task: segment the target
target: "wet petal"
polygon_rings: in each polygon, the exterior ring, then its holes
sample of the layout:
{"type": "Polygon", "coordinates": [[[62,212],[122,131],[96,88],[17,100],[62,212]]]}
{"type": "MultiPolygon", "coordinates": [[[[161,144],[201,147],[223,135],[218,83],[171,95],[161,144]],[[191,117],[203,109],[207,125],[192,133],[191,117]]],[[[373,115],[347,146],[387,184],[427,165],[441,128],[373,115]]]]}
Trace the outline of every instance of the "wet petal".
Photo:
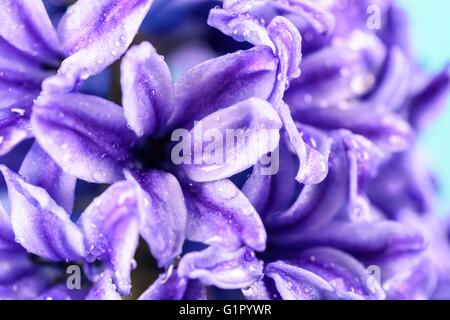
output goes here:
{"type": "Polygon", "coordinates": [[[250,167],[266,154],[275,150],[279,141],[279,130],[281,126],[281,121],[273,107],[266,101],[258,98],[252,98],[216,112],[199,121],[189,133],[192,138],[190,160],[188,164],[183,163],[182,167],[191,180],[202,182],[217,180],[229,177],[250,167]]]}
{"type": "Polygon", "coordinates": [[[115,184],[110,187],[100,196],[93,201],[82,214],[78,223],[83,231],[85,237],[84,241],[87,252],[87,259],[91,261],[98,259],[106,263],[109,268],[114,271],[113,276],[119,292],[126,295],[130,295],[131,283],[130,275],[132,267],[132,261],[138,244],[139,232],[137,208],[137,200],[134,186],[131,182],[123,181],[115,184]]]}
{"type": "MultiPolygon", "coordinates": [[[[335,45],[328,46],[319,51],[304,57],[301,66],[302,77],[294,79],[285,95],[286,102],[291,108],[294,114],[296,110],[310,107],[321,108],[346,106],[347,100],[362,97],[373,90],[376,83],[375,78],[382,66],[386,56],[386,49],[379,39],[372,34],[355,31],[342,43],[337,41],[335,45]]],[[[296,120],[304,122],[300,117],[296,120]]]]}
{"type": "Polygon", "coordinates": [[[13,149],[17,144],[33,135],[29,121],[31,105],[30,101],[20,102],[8,108],[0,109],[0,155],[4,155],[13,149]]]}
{"type": "Polygon", "coordinates": [[[186,203],[188,215],[186,234],[187,239],[208,244],[230,249],[237,249],[243,245],[249,246],[259,251],[264,251],[267,235],[261,220],[258,214],[248,200],[229,179],[214,182],[202,183],[191,183],[183,188],[186,199],[186,203]]]}
{"type": "Polygon", "coordinates": [[[169,269],[169,273],[161,274],[157,279],[139,298],[139,300],[182,300],[183,296],[185,293],[189,280],[183,277],[179,277],[176,272],[169,269]]]}
{"type": "Polygon", "coordinates": [[[152,134],[159,129],[164,128],[173,110],[174,96],[172,79],[170,71],[162,56],[158,54],[149,42],[143,42],[139,46],[135,46],[130,49],[122,61],[121,68],[121,85],[123,93],[123,104],[125,113],[128,123],[138,136],[147,136],[152,134]]]}
{"type": "Polygon", "coordinates": [[[3,21],[3,27],[0,32],[0,36],[10,43],[18,49],[32,56],[38,57],[42,61],[53,65],[62,56],[58,50],[59,44],[57,35],[48,16],[42,0],[31,1],[23,0],[6,0],[0,2],[0,20],[3,21]]]}
{"type": "Polygon", "coordinates": [[[166,267],[171,263],[173,259],[181,254],[183,244],[185,239],[186,217],[186,208],[182,191],[177,179],[172,174],[156,170],[150,170],[131,174],[127,173],[127,179],[134,183],[138,198],[139,226],[141,235],[147,242],[153,255],[158,262],[158,266],[162,267],[166,267]]]}
{"type": "Polygon", "coordinates": [[[90,291],[85,300],[122,300],[119,294],[116,289],[118,288],[113,284],[112,279],[107,273],[102,273],[99,278],[95,283],[93,287],[90,291]]]}
{"type": "MultiPolygon", "coordinates": [[[[64,51],[68,57],[62,64],[57,77],[63,77],[87,79],[88,77],[99,73],[120,57],[128,48],[136,34],[153,1],[154,0],[137,0],[133,1],[119,0],[103,0],[99,1],[81,0],[72,5],[62,19],[58,27],[58,32],[63,44],[64,51]]],[[[65,88],[70,90],[74,87],[67,83],[65,88]]],[[[48,82],[47,89],[51,89],[52,83],[48,82]]]]}
{"type": "Polygon", "coordinates": [[[369,274],[361,263],[349,255],[337,250],[330,248],[314,248],[303,252],[298,257],[285,261],[279,261],[269,264],[265,269],[265,274],[273,279],[280,295],[284,299],[338,299],[384,299],[385,295],[379,283],[375,278],[370,278],[369,274]]]}
{"type": "Polygon", "coordinates": [[[294,110],[293,115],[295,120],[326,130],[343,129],[347,129],[353,132],[364,136],[385,150],[393,152],[403,151],[409,147],[415,135],[410,125],[397,115],[385,110],[375,110],[369,105],[364,104],[360,105],[356,104],[343,108],[336,107],[322,108],[311,107],[294,110]]]}
{"type": "Polygon", "coordinates": [[[112,183],[122,178],[122,167],[129,157],[129,149],[133,146],[135,139],[135,134],[127,128],[127,124],[123,114],[123,109],[113,103],[98,97],[73,93],[61,94],[42,95],[33,107],[32,124],[33,130],[40,145],[64,171],[88,182],[105,183],[112,183]]]}
{"type": "Polygon", "coordinates": [[[180,263],[178,269],[178,275],[182,277],[186,276],[192,279],[199,279],[204,285],[214,285],[220,288],[227,289],[234,289],[247,287],[262,277],[262,266],[251,249],[244,247],[235,251],[228,251],[214,247],[210,247],[202,251],[185,254],[180,263]]]}
{"type": "Polygon", "coordinates": [[[26,182],[35,186],[40,187],[46,190],[51,198],[55,200],[55,202],[66,210],[70,214],[73,208],[75,193],[76,178],[63,171],[43,149],[35,142],[22,163],[19,173],[24,178],[26,182]],[[39,171],[35,169],[39,167],[39,171]]]}
{"type": "MultiPolygon", "coordinates": [[[[0,108],[5,108],[15,106],[21,108],[25,101],[31,101],[38,96],[41,88],[41,83],[42,77],[32,75],[32,71],[28,67],[21,71],[11,70],[11,65],[14,65],[14,61],[2,61],[2,57],[0,57],[0,108]],[[5,63],[5,66],[1,65],[5,63]]],[[[7,60],[8,56],[4,59],[7,60]]],[[[0,46],[1,44],[1,38],[0,40],[0,46]]]]}
{"type": "Polygon", "coordinates": [[[292,202],[297,194],[297,188],[298,184],[294,179],[297,173],[298,165],[296,159],[288,149],[283,139],[281,139],[278,149],[279,159],[279,170],[277,174],[273,175],[269,175],[263,174],[264,164],[260,163],[254,166],[252,173],[245,183],[241,190],[251,203],[255,209],[264,220],[267,215],[272,212],[278,212],[287,208],[292,202]]]}
{"type": "Polygon", "coordinates": [[[181,77],[175,84],[175,91],[176,109],[170,121],[169,127],[174,128],[185,125],[190,130],[194,125],[194,120],[199,120],[211,114],[220,109],[225,108],[252,97],[267,99],[272,91],[275,81],[278,62],[271,49],[266,46],[258,46],[249,50],[240,51],[209,60],[192,68],[181,77]]]}
{"type": "Polygon", "coordinates": [[[7,248],[13,247],[16,245],[14,241],[15,238],[11,223],[11,221],[9,215],[0,202],[0,250],[7,248]]]}
{"type": "Polygon", "coordinates": [[[28,184],[18,175],[11,171],[3,165],[0,169],[3,174],[8,187],[8,191],[11,207],[11,221],[15,236],[17,241],[30,252],[42,257],[57,261],[62,260],[78,260],[84,255],[83,236],[78,227],[71,221],[69,216],[48,194],[45,189],[28,184]]]}

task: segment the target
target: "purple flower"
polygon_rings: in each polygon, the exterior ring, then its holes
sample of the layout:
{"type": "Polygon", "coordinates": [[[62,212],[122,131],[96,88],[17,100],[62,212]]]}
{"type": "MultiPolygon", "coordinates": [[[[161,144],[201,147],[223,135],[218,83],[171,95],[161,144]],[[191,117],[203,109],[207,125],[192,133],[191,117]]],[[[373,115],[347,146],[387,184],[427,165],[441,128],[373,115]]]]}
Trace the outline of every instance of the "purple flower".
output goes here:
{"type": "MultiPolygon", "coordinates": [[[[415,66],[406,39],[403,14],[388,0],[375,1],[227,0],[210,10],[207,23],[243,45],[231,43],[224,54],[205,49],[204,43],[176,49],[175,68],[147,40],[128,49],[153,1],[79,1],[68,10],[55,31],[41,2],[1,1],[6,28],[0,32],[1,93],[0,132],[0,153],[8,153],[17,143],[34,136],[35,140],[17,173],[0,165],[8,191],[9,206],[0,206],[0,298],[18,299],[120,299],[131,294],[131,273],[136,267],[135,258],[140,238],[144,239],[158,267],[159,277],[137,299],[206,299],[209,285],[222,290],[239,289],[246,299],[422,299],[447,297],[449,290],[448,265],[448,223],[435,218],[435,183],[417,153],[416,138],[440,109],[449,89],[449,67],[436,76],[427,76],[415,66]],[[120,62],[121,106],[103,98],[78,92],[83,81],[108,67],[126,52],[120,62]],[[82,210],[74,211],[76,180],[108,186],[82,210]],[[83,270],[76,290],[72,290],[67,279],[68,270],[83,270]],[[382,21],[367,21],[368,7],[375,7],[383,17],[382,21]],[[242,139],[237,135],[227,142],[230,133],[246,133],[242,139]]],[[[180,0],[156,8],[155,12],[161,16],[212,3],[180,0]]],[[[182,34],[205,35],[190,24],[182,34]]],[[[160,31],[173,22],[157,22],[160,31]]]]}

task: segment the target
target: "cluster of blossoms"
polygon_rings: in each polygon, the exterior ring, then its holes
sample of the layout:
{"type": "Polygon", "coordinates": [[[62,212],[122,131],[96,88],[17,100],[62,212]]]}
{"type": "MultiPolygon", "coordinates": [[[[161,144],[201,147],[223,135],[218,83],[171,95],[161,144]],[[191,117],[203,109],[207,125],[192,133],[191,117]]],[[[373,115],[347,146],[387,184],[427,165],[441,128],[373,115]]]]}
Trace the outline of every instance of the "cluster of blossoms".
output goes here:
{"type": "Polygon", "coordinates": [[[448,68],[431,77],[415,64],[408,46],[404,14],[388,0],[207,0],[167,0],[154,3],[150,0],[78,0],[63,13],[56,29],[52,22],[59,13],[48,14],[42,0],[0,0],[0,154],[18,154],[22,144],[33,141],[24,159],[14,155],[21,165],[18,171],[0,165],[9,198],[0,209],[0,299],[122,299],[137,285],[131,278],[140,238],[145,241],[161,273],[148,289],[133,298],[146,299],[207,299],[207,288],[236,289],[247,299],[415,299],[450,298],[450,251],[447,222],[437,219],[433,201],[437,190],[417,147],[417,136],[444,104],[450,81],[448,68]],[[212,162],[211,145],[194,138],[198,125],[226,135],[227,130],[251,130],[245,139],[233,140],[234,152],[225,163],[212,162]],[[120,59],[121,106],[105,98],[85,93],[85,84],[120,59]],[[196,39],[172,52],[168,64],[151,43],[135,37],[141,27],[142,34],[163,33],[165,37],[196,39]],[[193,145],[179,155],[184,159],[198,156],[200,161],[173,162],[175,129],[187,132],[193,145]],[[75,195],[86,198],[96,184],[104,191],[80,210],[75,195]],[[263,175],[267,154],[277,154],[277,172],[263,175]],[[67,270],[83,269],[77,288],[68,285],[67,270]],[[256,137],[258,130],[275,132],[268,143],[256,137]],[[368,7],[382,18],[369,26],[368,7]],[[253,161],[243,160],[248,146],[254,153],[253,161]],[[216,42],[215,49],[205,47],[208,41],[216,42]],[[141,25],[147,15],[152,22],[141,25]]]}

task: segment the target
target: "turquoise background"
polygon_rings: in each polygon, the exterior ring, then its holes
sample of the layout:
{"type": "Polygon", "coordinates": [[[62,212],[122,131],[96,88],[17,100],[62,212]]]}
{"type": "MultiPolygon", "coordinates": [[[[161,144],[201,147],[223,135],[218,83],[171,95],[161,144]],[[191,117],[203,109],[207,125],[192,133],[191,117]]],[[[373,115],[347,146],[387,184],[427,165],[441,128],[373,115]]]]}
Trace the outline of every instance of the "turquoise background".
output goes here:
{"type": "MultiPolygon", "coordinates": [[[[402,8],[408,12],[410,23],[411,36],[413,49],[417,59],[424,68],[432,72],[439,72],[450,60],[450,1],[446,0],[398,0],[397,4],[402,8]]],[[[442,214],[450,215],[450,99],[444,111],[433,125],[423,133],[420,139],[422,145],[427,154],[430,166],[438,181],[441,188],[440,191],[439,213],[442,214]]]]}

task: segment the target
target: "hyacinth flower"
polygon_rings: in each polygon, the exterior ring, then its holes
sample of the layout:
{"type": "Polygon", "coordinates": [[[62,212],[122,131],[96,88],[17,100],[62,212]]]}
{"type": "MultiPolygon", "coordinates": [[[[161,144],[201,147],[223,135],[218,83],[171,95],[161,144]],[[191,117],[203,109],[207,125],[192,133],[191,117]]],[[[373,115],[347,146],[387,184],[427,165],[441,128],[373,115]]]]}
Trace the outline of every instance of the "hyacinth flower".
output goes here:
{"type": "MultiPolygon", "coordinates": [[[[225,179],[250,167],[252,163],[243,165],[241,161],[231,161],[218,166],[205,163],[183,164],[177,169],[170,163],[170,129],[180,127],[194,135],[199,123],[205,128],[275,130],[275,138],[258,149],[256,160],[277,147],[281,122],[277,113],[266,100],[273,88],[278,60],[267,46],[262,46],[212,59],[191,69],[173,84],[169,70],[163,59],[148,42],[129,50],[122,62],[123,109],[113,103],[97,97],[74,93],[42,93],[34,107],[31,123],[39,144],[67,174],[89,182],[113,184],[107,191],[93,202],[80,217],[79,222],[85,237],[86,256],[93,261],[97,259],[115,267],[114,282],[122,293],[128,294],[130,265],[140,235],[146,240],[159,266],[167,268],[167,278],[178,275],[185,286],[189,286],[187,279],[195,278],[196,272],[205,273],[200,279],[205,284],[228,288],[239,288],[249,285],[261,275],[261,267],[252,249],[261,251],[265,249],[266,233],[258,215],[248,200],[231,181],[225,179]],[[181,253],[184,237],[189,240],[215,246],[198,253],[187,254],[182,259],[176,273],[171,266],[181,253]],[[232,268],[237,268],[237,278],[233,283],[225,269],[217,267],[220,261],[232,268]],[[193,262],[186,264],[189,259],[198,260],[199,265],[192,270],[193,262]],[[101,222],[116,219],[126,225],[101,222]],[[196,100],[197,109],[187,107],[196,100]]],[[[250,141],[239,141],[246,144],[259,142],[250,137],[250,141]]],[[[173,282],[160,279],[163,284],[173,282]]]]}
{"type": "Polygon", "coordinates": [[[2,0],[0,4],[1,17],[4,26],[0,32],[1,47],[0,52],[1,70],[0,74],[1,88],[1,130],[0,151],[2,155],[8,152],[20,142],[33,136],[29,121],[34,99],[38,97],[42,89],[49,90],[77,90],[83,80],[102,71],[122,55],[131,43],[153,1],[94,1],[86,0],[78,1],[68,9],[55,30],[48,16],[42,1],[2,0]]]}

